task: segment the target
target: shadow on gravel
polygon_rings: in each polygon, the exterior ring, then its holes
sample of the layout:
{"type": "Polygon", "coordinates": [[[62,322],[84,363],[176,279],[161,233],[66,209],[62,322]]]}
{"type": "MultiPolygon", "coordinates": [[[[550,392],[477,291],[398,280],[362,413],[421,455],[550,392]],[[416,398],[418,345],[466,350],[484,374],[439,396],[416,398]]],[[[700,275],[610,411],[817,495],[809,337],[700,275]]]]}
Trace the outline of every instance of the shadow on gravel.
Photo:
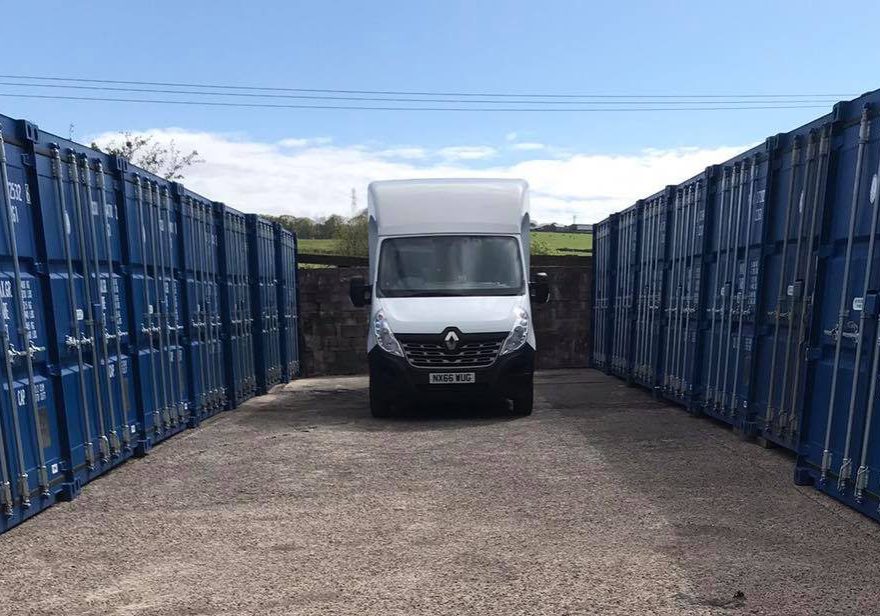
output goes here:
{"type": "Polygon", "coordinates": [[[304,429],[345,425],[349,429],[394,432],[437,430],[458,430],[484,424],[501,423],[523,419],[514,415],[506,402],[483,401],[460,404],[441,403],[421,404],[399,409],[393,418],[383,419],[373,418],[370,413],[368,395],[365,389],[319,390],[285,393],[271,403],[240,415],[238,420],[241,424],[263,429],[283,428],[304,429]]]}

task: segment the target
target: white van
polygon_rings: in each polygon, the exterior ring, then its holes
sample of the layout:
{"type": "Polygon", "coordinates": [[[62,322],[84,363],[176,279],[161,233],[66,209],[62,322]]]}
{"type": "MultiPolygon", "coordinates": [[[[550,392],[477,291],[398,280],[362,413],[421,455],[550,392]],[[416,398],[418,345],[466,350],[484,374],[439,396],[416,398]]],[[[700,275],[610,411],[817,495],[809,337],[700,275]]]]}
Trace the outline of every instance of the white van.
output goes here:
{"type": "Polygon", "coordinates": [[[435,179],[373,182],[369,188],[369,281],[351,280],[350,297],[355,306],[370,305],[371,313],[367,345],[370,374],[370,406],[374,417],[388,417],[397,407],[427,397],[457,398],[475,396],[510,399],[516,414],[530,415],[533,405],[533,378],[536,345],[530,302],[543,303],[550,297],[544,274],[529,282],[529,202],[527,182],[519,180],[435,179]]]}

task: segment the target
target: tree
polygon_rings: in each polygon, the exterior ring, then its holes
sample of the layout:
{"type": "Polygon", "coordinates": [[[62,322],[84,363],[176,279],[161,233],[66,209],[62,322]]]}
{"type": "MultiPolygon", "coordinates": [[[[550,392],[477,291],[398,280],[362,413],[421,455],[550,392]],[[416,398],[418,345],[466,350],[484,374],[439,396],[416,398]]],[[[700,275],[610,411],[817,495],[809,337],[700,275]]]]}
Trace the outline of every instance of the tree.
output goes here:
{"type": "Polygon", "coordinates": [[[289,215],[283,215],[275,217],[269,217],[278,222],[287,229],[293,231],[299,239],[311,239],[315,238],[315,221],[309,218],[301,218],[289,215]]]}
{"type": "Polygon", "coordinates": [[[368,217],[365,211],[348,220],[338,231],[338,253],[347,256],[367,256],[369,247],[368,217]]]}
{"type": "Polygon", "coordinates": [[[136,134],[128,131],[122,131],[118,137],[106,143],[103,148],[92,142],[91,147],[108,154],[120,156],[134,164],[156,175],[163,177],[168,180],[180,180],[184,178],[183,171],[193,165],[204,162],[196,149],[185,154],[179,149],[173,139],[167,142],[156,141],[153,135],[136,134]]]}
{"type": "Polygon", "coordinates": [[[344,217],[335,214],[317,223],[315,236],[320,239],[334,239],[338,238],[341,230],[346,224],[344,217]]]}

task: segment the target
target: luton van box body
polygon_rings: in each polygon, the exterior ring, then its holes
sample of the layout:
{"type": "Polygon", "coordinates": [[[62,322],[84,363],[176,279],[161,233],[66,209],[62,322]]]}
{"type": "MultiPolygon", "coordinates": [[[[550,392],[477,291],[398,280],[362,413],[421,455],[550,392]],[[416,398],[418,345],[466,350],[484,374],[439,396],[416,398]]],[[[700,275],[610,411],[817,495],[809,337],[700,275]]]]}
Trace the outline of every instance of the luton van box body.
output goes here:
{"type": "Polygon", "coordinates": [[[371,183],[369,191],[369,282],[353,284],[352,300],[371,305],[371,323],[367,343],[370,371],[372,413],[382,417],[408,404],[428,398],[460,400],[479,395],[511,399],[516,413],[531,413],[535,342],[531,316],[530,290],[540,293],[544,302],[545,283],[528,283],[530,225],[527,184],[514,180],[415,180],[371,183]]]}

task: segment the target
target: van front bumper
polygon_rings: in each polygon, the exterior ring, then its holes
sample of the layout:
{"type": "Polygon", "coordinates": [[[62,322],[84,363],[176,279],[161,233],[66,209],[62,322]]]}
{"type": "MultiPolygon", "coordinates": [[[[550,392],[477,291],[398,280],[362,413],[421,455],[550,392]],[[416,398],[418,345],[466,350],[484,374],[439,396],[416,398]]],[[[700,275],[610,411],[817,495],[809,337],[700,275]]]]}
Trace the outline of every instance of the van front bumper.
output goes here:
{"type": "Polygon", "coordinates": [[[512,399],[529,395],[533,382],[535,351],[527,344],[518,350],[498,357],[491,366],[484,368],[464,368],[455,370],[413,367],[405,358],[387,353],[376,346],[368,354],[371,387],[376,395],[391,403],[405,403],[423,399],[502,398],[512,399]],[[429,384],[430,373],[451,373],[474,372],[476,382],[465,384],[429,384]]]}

